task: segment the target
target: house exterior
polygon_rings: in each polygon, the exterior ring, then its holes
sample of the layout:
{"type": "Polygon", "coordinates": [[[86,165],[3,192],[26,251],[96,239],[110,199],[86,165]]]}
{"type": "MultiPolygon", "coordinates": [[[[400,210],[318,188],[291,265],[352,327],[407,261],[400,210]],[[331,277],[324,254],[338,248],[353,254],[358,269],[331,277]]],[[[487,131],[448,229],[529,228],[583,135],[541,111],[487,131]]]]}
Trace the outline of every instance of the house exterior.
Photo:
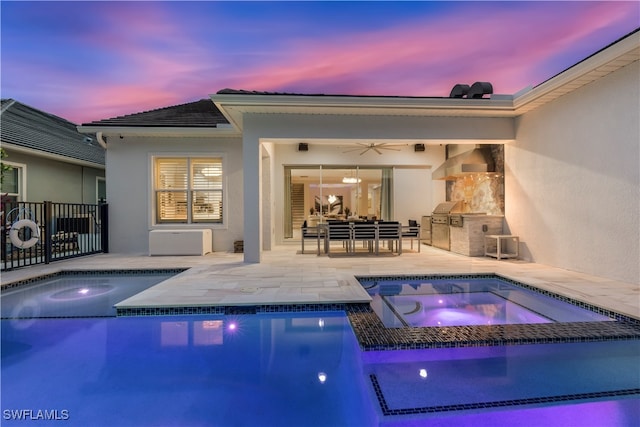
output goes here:
{"type": "Polygon", "coordinates": [[[432,172],[450,156],[480,146],[498,147],[500,171],[487,188],[491,188],[503,218],[503,233],[519,235],[521,259],[631,283],[640,283],[640,177],[639,173],[640,145],[640,33],[636,31],[535,87],[512,95],[492,95],[473,98],[452,96],[447,98],[308,95],[222,90],[205,100],[81,125],[80,132],[94,132],[107,148],[108,195],[112,225],[110,238],[112,252],[134,253],[147,252],[150,230],[212,229],[214,251],[230,251],[235,240],[244,240],[244,261],[260,262],[262,253],[274,245],[295,241],[294,198],[304,210],[343,214],[346,203],[358,215],[403,221],[429,214],[456,191],[487,192],[455,182],[432,179],[432,172]],[[335,170],[343,181],[330,181],[335,170]],[[302,197],[292,191],[298,181],[302,197]]]}
{"type": "Polygon", "coordinates": [[[47,201],[94,204],[106,196],[105,157],[104,149],[99,145],[94,136],[82,134],[77,131],[77,125],[64,119],[29,106],[12,99],[2,99],[0,109],[0,144],[8,156],[2,161],[12,169],[3,173],[2,191],[3,200],[38,202],[47,201]]]}

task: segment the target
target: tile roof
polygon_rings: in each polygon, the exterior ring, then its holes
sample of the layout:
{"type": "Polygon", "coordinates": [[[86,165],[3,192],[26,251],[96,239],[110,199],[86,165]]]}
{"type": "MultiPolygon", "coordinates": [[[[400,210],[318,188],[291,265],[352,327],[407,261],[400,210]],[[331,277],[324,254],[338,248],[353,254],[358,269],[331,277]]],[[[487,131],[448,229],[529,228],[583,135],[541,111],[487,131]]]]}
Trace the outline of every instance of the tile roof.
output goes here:
{"type": "Polygon", "coordinates": [[[83,126],[107,126],[130,127],[217,127],[218,124],[228,124],[229,122],[210,99],[201,99],[201,100],[189,103],[161,108],[148,111],[95,121],[83,124],[83,126]]]}
{"type": "Polygon", "coordinates": [[[11,99],[1,99],[0,104],[0,139],[3,144],[10,144],[46,153],[54,154],[77,160],[103,165],[105,164],[105,151],[97,142],[94,135],[87,135],[77,132],[77,125],[57,116],[39,110],[11,99]]]}
{"type": "Polygon", "coordinates": [[[282,96],[298,96],[321,97],[330,97],[353,98],[405,98],[428,99],[443,99],[443,97],[437,96],[415,96],[393,95],[363,95],[341,94],[308,93],[271,92],[267,91],[257,91],[238,89],[226,88],[218,91],[217,94],[222,95],[259,95],[282,96]]]}

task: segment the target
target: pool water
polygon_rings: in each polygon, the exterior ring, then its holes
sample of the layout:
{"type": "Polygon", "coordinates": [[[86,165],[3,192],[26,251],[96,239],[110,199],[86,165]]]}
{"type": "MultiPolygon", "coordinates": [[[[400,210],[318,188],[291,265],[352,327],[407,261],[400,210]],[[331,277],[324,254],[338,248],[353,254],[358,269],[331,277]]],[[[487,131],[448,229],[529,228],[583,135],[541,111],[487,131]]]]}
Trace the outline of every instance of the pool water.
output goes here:
{"type": "Polygon", "coordinates": [[[386,327],[403,327],[408,326],[421,327],[527,324],[613,321],[612,318],[496,278],[435,279],[426,280],[416,279],[360,280],[373,298],[371,306],[386,327]]]}
{"type": "MultiPolygon", "coordinates": [[[[373,300],[390,308],[382,314],[394,318],[388,330],[366,304],[343,311],[305,311],[250,314],[146,315],[116,318],[113,304],[177,273],[165,274],[61,276],[2,293],[0,402],[3,425],[124,426],[328,426],[472,426],[480,425],[634,427],[640,424],[640,325],[628,320],[617,321],[574,305],[532,297],[507,283],[469,280],[438,283],[407,283],[405,279],[366,287],[379,298],[373,300]],[[396,349],[375,350],[362,344],[378,336],[400,339],[441,339],[470,331],[486,337],[487,327],[425,327],[428,308],[434,312],[444,305],[440,300],[447,299],[449,312],[462,308],[469,321],[513,322],[513,317],[532,325],[517,325],[518,333],[552,322],[574,322],[596,333],[549,343],[542,338],[550,331],[539,330],[534,340],[507,339],[510,345],[501,345],[491,338],[482,346],[470,345],[476,341],[446,341],[446,348],[396,349]],[[609,327],[599,336],[598,322],[609,327]],[[421,335],[418,330],[448,332],[421,335]]],[[[499,325],[494,333],[508,335],[499,325]]]]}
{"type": "Polygon", "coordinates": [[[115,316],[116,312],[114,305],[123,300],[163,281],[177,274],[176,272],[160,272],[144,274],[106,274],[94,275],[88,274],[58,275],[26,285],[3,291],[0,300],[0,314],[3,319],[16,318],[78,317],[92,317],[115,316]]]}
{"type": "Polygon", "coordinates": [[[606,426],[636,426],[640,418],[639,379],[640,341],[439,349],[404,351],[361,352],[344,312],[280,313],[235,316],[209,315],[55,319],[2,319],[2,426],[51,425],[34,418],[41,411],[67,418],[53,425],[84,426],[351,426],[462,425],[502,425],[484,421],[497,418],[512,420],[508,425],[539,425],[537,421],[546,417],[545,426],[593,425],[592,420],[609,420],[606,426]],[[567,424],[566,414],[571,414],[572,424],[567,424]]]}
{"type": "MultiPolygon", "coordinates": [[[[77,319],[18,319],[2,321],[2,411],[26,409],[67,411],[68,419],[57,423],[67,426],[312,426],[375,426],[373,403],[362,390],[366,389],[365,379],[357,373],[362,371],[357,344],[344,313],[326,313],[319,314],[219,316],[166,316],[77,319]]],[[[37,420],[28,422],[4,418],[2,425],[44,425],[37,420]]]]}

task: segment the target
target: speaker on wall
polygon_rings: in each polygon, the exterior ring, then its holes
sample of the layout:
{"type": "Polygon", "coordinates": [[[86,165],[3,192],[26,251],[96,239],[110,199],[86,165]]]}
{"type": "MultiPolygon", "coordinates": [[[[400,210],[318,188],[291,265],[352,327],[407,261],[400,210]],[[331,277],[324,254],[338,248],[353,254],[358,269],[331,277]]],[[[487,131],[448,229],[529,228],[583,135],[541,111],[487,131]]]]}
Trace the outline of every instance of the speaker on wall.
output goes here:
{"type": "Polygon", "coordinates": [[[419,143],[414,145],[414,151],[417,152],[424,152],[425,150],[425,145],[421,143],[419,143]]]}
{"type": "Polygon", "coordinates": [[[299,143],[298,146],[298,151],[308,151],[308,144],[306,143],[299,143]]]}

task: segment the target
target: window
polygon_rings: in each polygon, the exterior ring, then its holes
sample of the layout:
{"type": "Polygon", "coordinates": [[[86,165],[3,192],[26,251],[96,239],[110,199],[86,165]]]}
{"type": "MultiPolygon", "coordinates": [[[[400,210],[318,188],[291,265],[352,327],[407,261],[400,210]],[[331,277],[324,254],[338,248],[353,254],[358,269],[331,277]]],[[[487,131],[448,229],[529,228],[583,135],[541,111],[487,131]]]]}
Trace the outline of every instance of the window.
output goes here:
{"type": "Polygon", "coordinates": [[[96,182],[96,199],[98,203],[106,203],[106,179],[102,177],[97,177],[96,182]]]}
{"type": "Polygon", "coordinates": [[[2,184],[1,193],[6,195],[2,200],[9,201],[23,201],[24,199],[24,165],[8,162],[3,162],[6,166],[10,166],[12,168],[2,173],[2,184]]]}
{"type": "Polygon", "coordinates": [[[154,185],[156,216],[156,223],[223,223],[223,175],[222,158],[186,157],[157,157],[154,161],[154,185]]]}

